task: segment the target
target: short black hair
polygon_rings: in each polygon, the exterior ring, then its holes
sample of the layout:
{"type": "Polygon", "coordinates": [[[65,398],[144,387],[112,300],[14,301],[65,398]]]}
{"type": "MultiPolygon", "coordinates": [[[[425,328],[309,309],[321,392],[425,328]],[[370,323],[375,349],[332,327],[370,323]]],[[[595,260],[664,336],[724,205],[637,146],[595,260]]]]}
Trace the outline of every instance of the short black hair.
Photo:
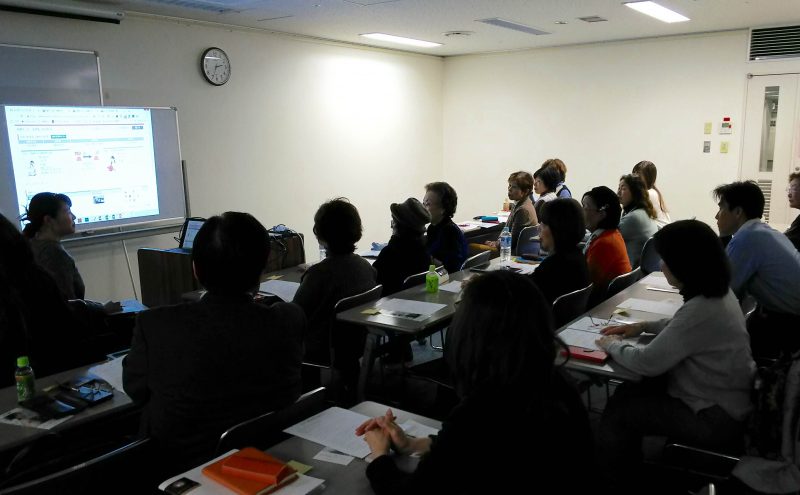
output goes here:
{"type": "Polygon", "coordinates": [[[546,168],[541,168],[535,171],[533,175],[534,179],[538,178],[544,185],[547,188],[548,192],[555,192],[561,180],[561,175],[557,168],[551,167],[544,167],[546,168]]]}
{"type": "Polygon", "coordinates": [[[589,196],[595,204],[598,210],[605,211],[606,215],[604,219],[599,222],[597,227],[604,229],[617,229],[620,221],[622,209],[617,194],[609,188],[605,186],[598,186],[585,193],[583,197],[589,196]]]}
{"type": "Polygon", "coordinates": [[[556,353],[560,342],[555,335],[551,307],[539,289],[529,277],[504,271],[494,271],[472,279],[466,285],[452,322],[447,333],[446,358],[454,378],[457,393],[463,398],[479,387],[509,387],[519,390],[536,390],[549,384],[554,374],[556,353]]]}
{"type": "Polygon", "coordinates": [[[56,217],[64,204],[71,208],[72,204],[71,199],[66,194],[47,192],[40,192],[32,197],[26,210],[26,214],[21,219],[29,222],[24,228],[23,232],[26,237],[30,238],[34,238],[36,234],[41,228],[44,223],[45,216],[56,217]]]}
{"type": "Polygon", "coordinates": [[[585,221],[582,208],[580,204],[577,200],[570,198],[559,198],[545,203],[542,207],[540,221],[549,227],[553,238],[556,252],[562,252],[576,248],[577,244],[582,240],[585,234],[585,221]]]}
{"type": "Polygon", "coordinates": [[[762,218],[765,205],[765,198],[763,192],[754,181],[737,181],[731,183],[718,186],[712,193],[717,201],[726,201],[729,210],[741,207],[747,219],[762,218]]]}
{"type": "Polygon", "coordinates": [[[425,185],[426,191],[431,191],[435,193],[439,196],[442,209],[444,210],[444,218],[452,218],[456,212],[458,197],[456,192],[453,187],[446,182],[433,182],[425,185]]]}
{"type": "Polygon", "coordinates": [[[211,217],[203,225],[195,237],[192,252],[192,259],[199,282],[210,292],[228,294],[244,294],[258,287],[260,276],[266,265],[270,250],[270,242],[268,232],[260,222],[248,213],[236,212],[227,212],[220,215],[211,217]]]}
{"type": "Polygon", "coordinates": [[[669,224],[660,229],[653,237],[655,249],[674,276],[684,285],[682,293],[686,299],[699,294],[708,297],[721,297],[728,293],[731,278],[729,261],[718,235],[705,223],[695,220],[681,220],[669,224]]]}
{"type": "Polygon", "coordinates": [[[361,219],[357,209],[345,198],[335,198],[322,204],[315,214],[313,231],[316,236],[325,243],[327,252],[335,255],[352,253],[355,249],[355,245],[361,238],[363,229],[361,219]]]}

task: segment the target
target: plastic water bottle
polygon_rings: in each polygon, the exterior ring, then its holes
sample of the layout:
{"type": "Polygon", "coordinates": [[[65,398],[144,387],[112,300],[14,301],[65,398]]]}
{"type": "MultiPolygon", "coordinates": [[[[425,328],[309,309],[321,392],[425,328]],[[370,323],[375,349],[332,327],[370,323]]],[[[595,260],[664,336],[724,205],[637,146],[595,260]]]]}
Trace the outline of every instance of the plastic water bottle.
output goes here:
{"type": "Polygon", "coordinates": [[[431,264],[425,278],[426,292],[431,293],[437,293],[439,290],[439,276],[436,270],[435,265],[431,264]]]}
{"type": "Polygon", "coordinates": [[[34,373],[29,363],[29,358],[26,356],[17,357],[17,368],[15,372],[15,378],[18,402],[20,402],[33,398],[35,394],[35,380],[34,373]]]}
{"type": "Polygon", "coordinates": [[[504,227],[500,236],[500,262],[509,262],[511,259],[511,252],[512,236],[508,228],[509,227],[504,227]]]}

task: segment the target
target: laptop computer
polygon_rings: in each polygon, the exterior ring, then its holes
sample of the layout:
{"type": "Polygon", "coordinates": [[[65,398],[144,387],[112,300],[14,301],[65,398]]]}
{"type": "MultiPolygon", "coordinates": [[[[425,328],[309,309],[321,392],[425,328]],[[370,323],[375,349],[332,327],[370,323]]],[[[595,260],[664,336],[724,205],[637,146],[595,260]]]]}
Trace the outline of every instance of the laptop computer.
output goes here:
{"type": "Polygon", "coordinates": [[[189,217],[191,218],[186,218],[183,226],[181,230],[181,234],[179,240],[179,249],[189,252],[192,250],[195,237],[200,229],[206,221],[206,219],[198,217],[189,217]]]}

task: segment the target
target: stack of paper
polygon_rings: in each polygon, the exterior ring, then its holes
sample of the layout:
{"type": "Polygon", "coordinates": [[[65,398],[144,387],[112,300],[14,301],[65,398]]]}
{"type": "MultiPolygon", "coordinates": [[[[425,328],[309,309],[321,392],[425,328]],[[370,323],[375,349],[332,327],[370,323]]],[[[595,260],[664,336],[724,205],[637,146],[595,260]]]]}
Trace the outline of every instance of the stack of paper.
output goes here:
{"type": "Polygon", "coordinates": [[[299,283],[276,280],[269,280],[260,284],[259,291],[261,293],[271,294],[278,297],[285,302],[289,302],[293,301],[295,295],[300,285],[299,283]]]}
{"type": "Polygon", "coordinates": [[[447,306],[444,304],[430,303],[426,302],[402,299],[387,299],[379,304],[377,307],[381,314],[418,321],[422,321],[441,309],[447,306]]]}
{"type": "Polygon", "coordinates": [[[99,377],[107,382],[116,390],[124,392],[123,387],[123,374],[122,363],[124,358],[120,357],[92,367],[88,369],[89,374],[99,377]]]}

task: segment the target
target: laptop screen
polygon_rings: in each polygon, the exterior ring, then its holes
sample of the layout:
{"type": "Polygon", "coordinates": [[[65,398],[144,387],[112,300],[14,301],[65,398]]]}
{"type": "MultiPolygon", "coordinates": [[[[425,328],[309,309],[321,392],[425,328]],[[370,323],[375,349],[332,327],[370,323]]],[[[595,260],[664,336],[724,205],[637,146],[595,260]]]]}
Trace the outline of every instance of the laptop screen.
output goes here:
{"type": "Polygon", "coordinates": [[[187,219],[184,234],[182,239],[181,248],[191,250],[193,246],[193,244],[195,237],[205,221],[201,219],[187,219]]]}

